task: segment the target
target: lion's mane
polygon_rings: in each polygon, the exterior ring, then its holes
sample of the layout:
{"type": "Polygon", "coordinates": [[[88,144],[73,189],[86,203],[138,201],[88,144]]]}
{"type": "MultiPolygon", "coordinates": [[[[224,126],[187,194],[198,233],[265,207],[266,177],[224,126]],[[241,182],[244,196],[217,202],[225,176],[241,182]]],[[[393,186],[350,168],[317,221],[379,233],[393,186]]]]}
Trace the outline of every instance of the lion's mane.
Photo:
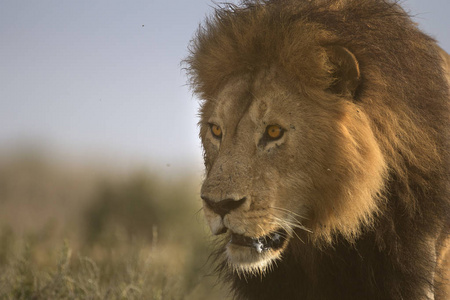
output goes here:
{"type": "MultiPolygon", "coordinates": [[[[429,254],[430,240],[436,240],[436,248],[443,247],[442,243],[449,234],[450,222],[449,179],[449,88],[439,47],[433,39],[421,32],[396,2],[379,0],[281,0],[265,1],[247,0],[239,6],[229,5],[216,9],[215,14],[199,30],[191,46],[191,54],[187,59],[188,71],[195,93],[205,101],[213,100],[222,86],[232,78],[256,75],[258,71],[275,65],[285,73],[290,85],[300,90],[307,86],[324,90],[332,84],[334,68],[327,60],[326,46],[338,45],[350,50],[358,60],[361,77],[353,96],[354,103],[363,108],[369,119],[373,133],[386,163],[385,186],[378,196],[377,209],[373,220],[360,227],[358,233],[345,234],[345,228],[336,228],[322,234],[321,242],[292,243],[275,269],[262,278],[256,277],[240,278],[231,273],[226,275],[230,278],[237,296],[250,299],[362,299],[360,295],[370,295],[368,299],[425,299],[426,285],[432,290],[441,288],[449,282],[432,282],[436,264],[429,254]]],[[[227,274],[227,267],[223,265],[222,271],[227,274]]]]}

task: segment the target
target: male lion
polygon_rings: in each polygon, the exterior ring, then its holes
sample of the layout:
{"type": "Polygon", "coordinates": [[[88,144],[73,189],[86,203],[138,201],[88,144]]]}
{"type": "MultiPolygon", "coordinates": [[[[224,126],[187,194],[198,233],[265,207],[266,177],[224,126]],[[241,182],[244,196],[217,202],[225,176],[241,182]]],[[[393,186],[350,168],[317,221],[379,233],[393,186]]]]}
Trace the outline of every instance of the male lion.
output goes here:
{"type": "Polygon", "coordinates": [[[191,46],[191,54],[186,60],[193,90],[201,99],[200,135],[204,148],[206,175],[201,191],[206,219],[214,235],[221,235],[224,241],[218,252],[220,274],[230,280],[236,299],[449,299],[450,274],[449,127],[449,56],[437,46],[434,40],[421,32],[396,2],[384,0],[245,0],[239,6],[231,5],[216,9],[215,14],[199,30],[191,46]]]}

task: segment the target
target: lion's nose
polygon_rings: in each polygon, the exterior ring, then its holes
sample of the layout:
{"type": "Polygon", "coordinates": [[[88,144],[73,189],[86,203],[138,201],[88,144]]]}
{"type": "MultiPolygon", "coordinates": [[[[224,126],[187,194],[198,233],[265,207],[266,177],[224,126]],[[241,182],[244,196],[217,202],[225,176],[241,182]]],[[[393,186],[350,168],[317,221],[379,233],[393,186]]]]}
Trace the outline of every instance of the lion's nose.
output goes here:
{"type": "Polygon", "coordinates": [[[216,202],[207,197],[202,195],[201,197],[204,201],[207,206],[214,212],[222,217],[222,218],[227,214],[241,206],[246,200],[246,198],[245,197],[241,199],[237,200],[233,199],[224,199],[216,202]]]}

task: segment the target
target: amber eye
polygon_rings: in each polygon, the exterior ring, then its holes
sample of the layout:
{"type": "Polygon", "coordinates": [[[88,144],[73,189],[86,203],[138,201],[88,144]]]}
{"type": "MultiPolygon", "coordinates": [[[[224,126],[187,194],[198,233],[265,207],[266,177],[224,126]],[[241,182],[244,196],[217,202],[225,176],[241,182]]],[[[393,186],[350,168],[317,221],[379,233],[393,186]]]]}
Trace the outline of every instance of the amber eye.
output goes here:
{"type": "Polygon", "coordinates": [[[272,140],[276,140],[281,138],[283,136],[284,132],[283,128],[282,128],[278,125],[270,125],[266,128],[266,132],[265,133],[268,138],[272,140]]]}
{"type": "Polygon", "coordinates": [[[211,126],[211,132],[214,137],[218,139],[220,139],[222,136],[222,130],[220,126],[213,124],[209,125],[211,126]]]}

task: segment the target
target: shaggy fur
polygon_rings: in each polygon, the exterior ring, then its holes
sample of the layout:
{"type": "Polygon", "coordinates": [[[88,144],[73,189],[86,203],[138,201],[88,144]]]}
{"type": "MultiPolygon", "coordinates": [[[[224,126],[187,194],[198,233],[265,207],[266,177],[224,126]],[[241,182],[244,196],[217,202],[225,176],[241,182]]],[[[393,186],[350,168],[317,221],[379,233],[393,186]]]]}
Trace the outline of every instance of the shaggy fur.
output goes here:
{"type": "MultiPolygon", "coordinates": [[[[218,9],[199,31],[191,46],[191,54],[186,60],[193,90],[202,100],[200,134],[205,150],[206,179],[201,192],[211,198],[220,192],[235,200],[248,198],[249,204],[230,213],[229,220],[234,216],[242,222],[233,227],[255,237],[267,235],[274,228],[257,211],[269,211],[275,203],[294,214],[307,216],[300,224],[312,230],[311,234],[294,225],[287,246],[272,259],[277,263],[259,271],[242,269],[228,262],[226,246],[219,249],[219,269],[224,278],[230,280],[236,299],[449,299],[450,279],[449,237],[450,225],[449,159],[449,84],[447,79],[450,60],[431,38],[420,31],[396,2],[379,0],[279,0],[267,1],[247,0],[239,6],[229,5],[218,9]],[[241,146],[253,138],[251,117],[266,109],[265,104],[256,104],[265,94],[286,95],[286,102],[277,99],[286,116],[292,112],[300,123],[287,123],[286,139],[269,149],[266,145],[241,146]],[[287,156],[276,158],[270,155],[281,153],[298,132],[301,123],[302,142],[287,156]],[[209,125],[212,121],[224,129],[222,141],[209,137],[209,125]],[[337,49],[347,49],[350,55],[336,53],[337,49]],[[285,189],[289,199],[279,199],[285,189]],[[296,110],[294,103],[302,103],[302,110],[296,110]],[[279,185],[272,185],[268,173],[279,185]],[[246,136],[237,129],[246,127],[246,136]],[[334,171],[334,176],[328,175],[323,170],[334,171]]],[[[222,227],[232,228],[205,205],[206,217],[215,234],[222,233],[222,227]]]]}

